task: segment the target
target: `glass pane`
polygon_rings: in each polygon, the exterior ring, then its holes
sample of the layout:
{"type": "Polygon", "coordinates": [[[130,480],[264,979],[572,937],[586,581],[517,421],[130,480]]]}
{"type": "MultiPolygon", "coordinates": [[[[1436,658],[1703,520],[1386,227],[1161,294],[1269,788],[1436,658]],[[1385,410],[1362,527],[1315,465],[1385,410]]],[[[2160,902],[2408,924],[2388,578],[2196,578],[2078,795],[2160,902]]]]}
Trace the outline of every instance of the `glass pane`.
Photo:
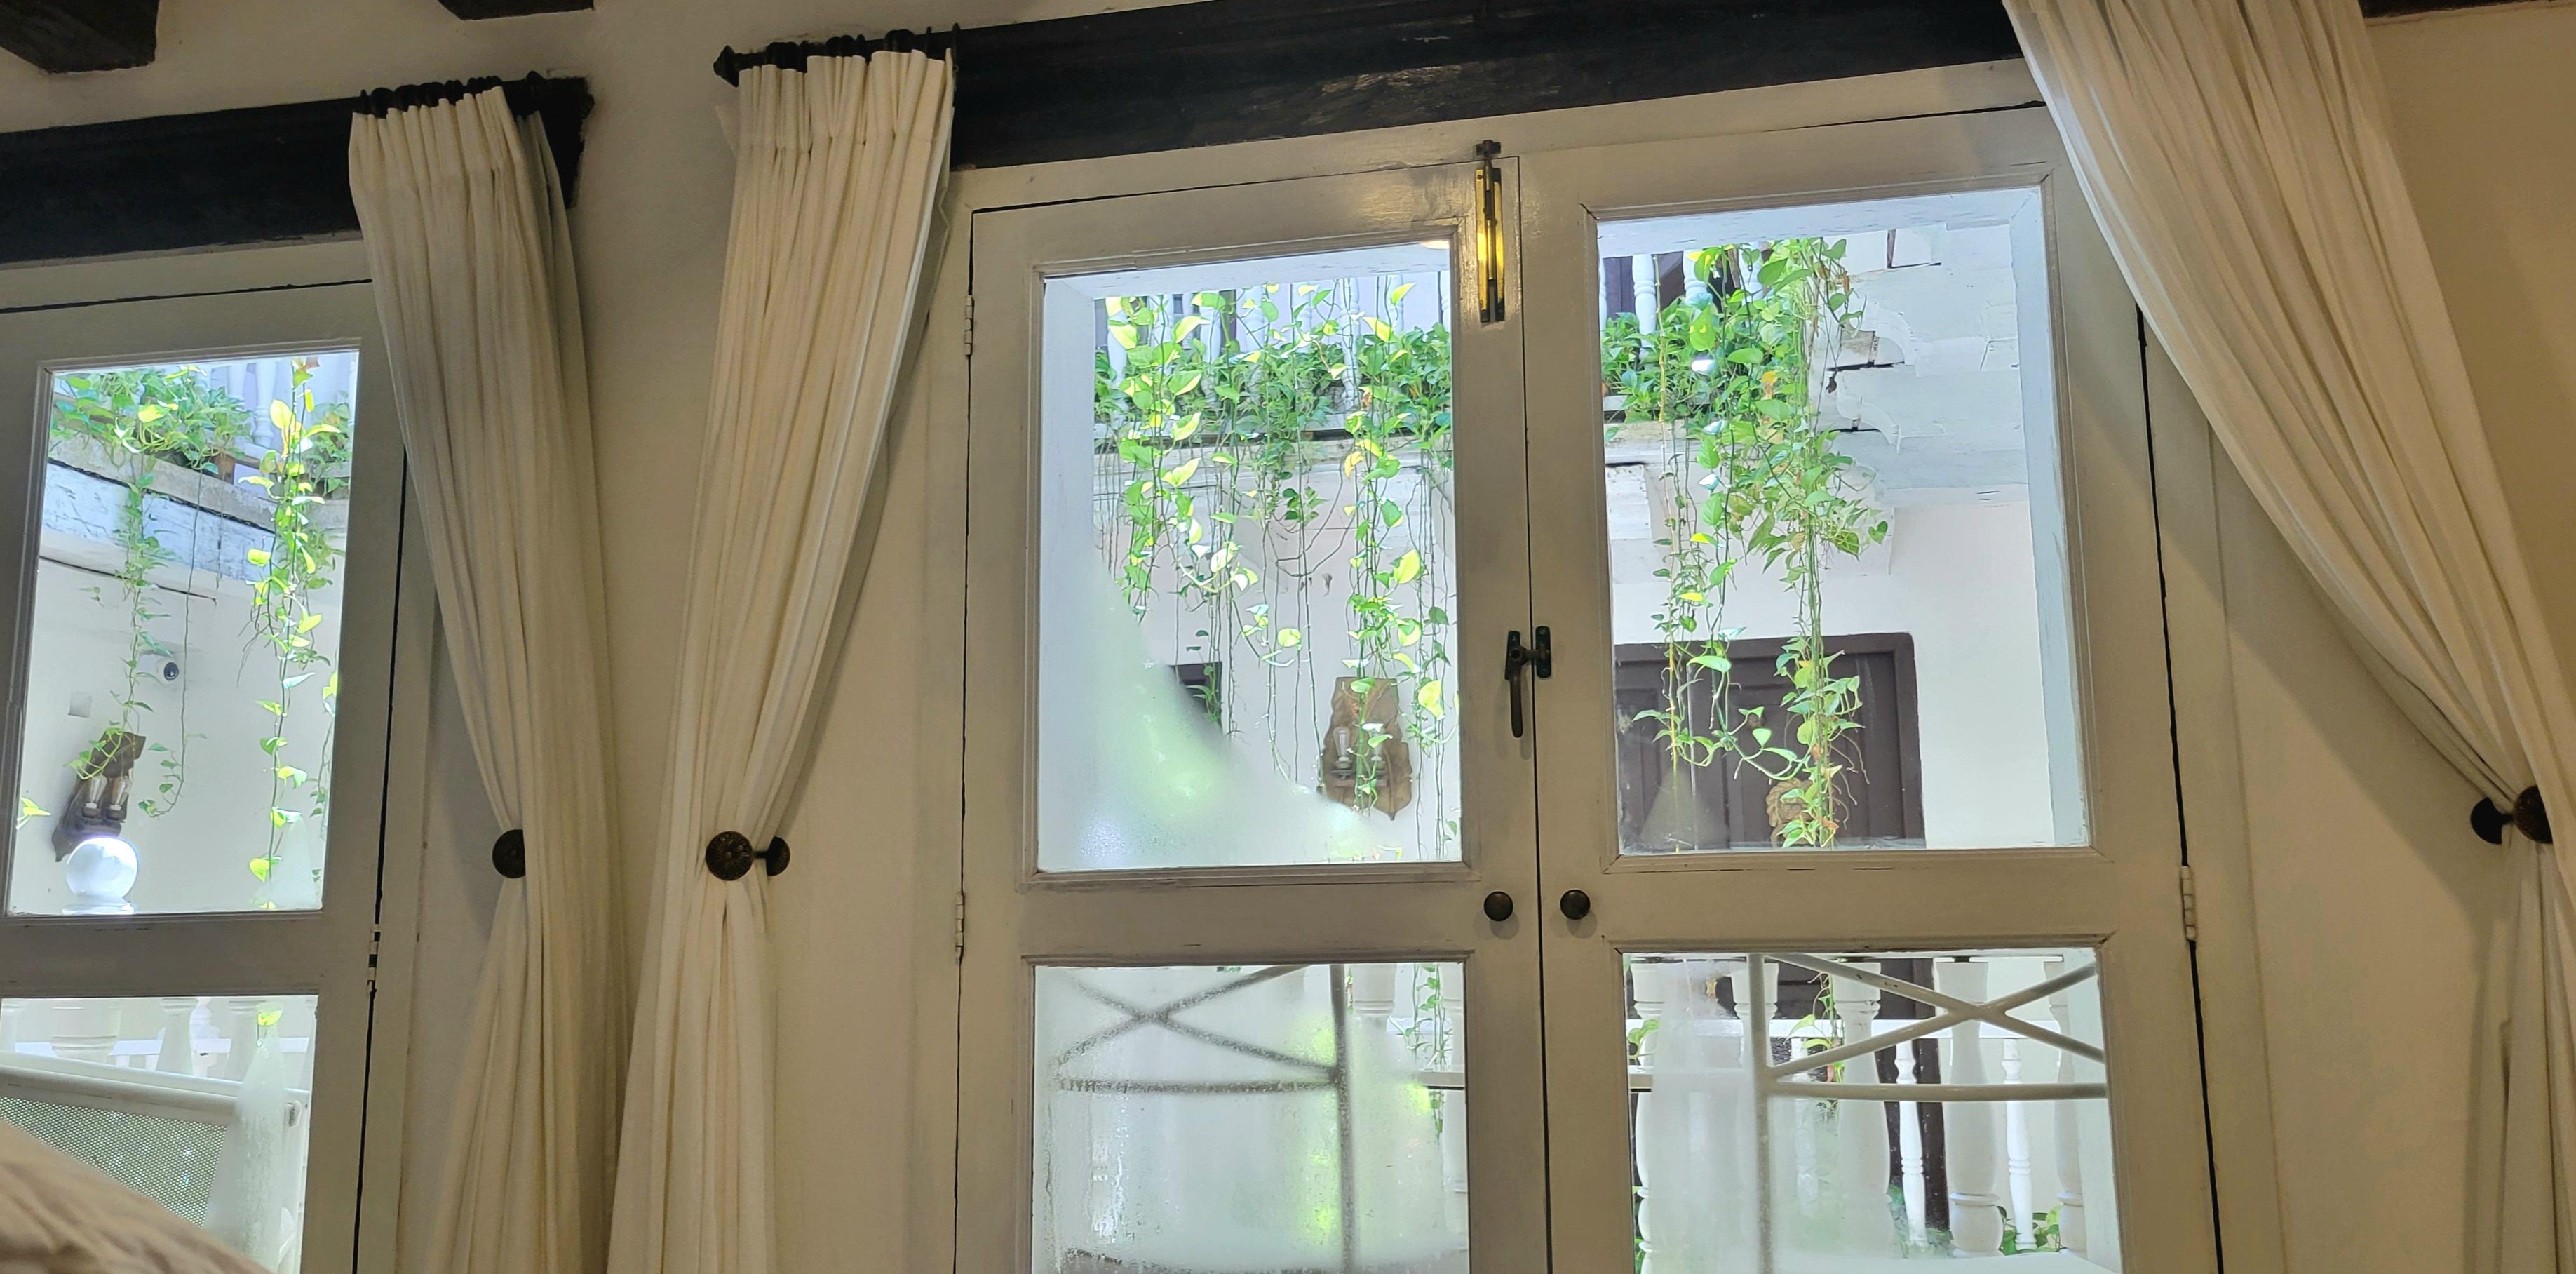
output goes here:
{"type": "Polygon", "coordinates": [[[1605,473],[1615,643],[1621,847],[1630,854],[1761,848],[2015,847],[2083,844],[2085,823],[2071,659],[2044,239],[2036,190],[2003,190],[1612,222],[1601,230],[1605,473]]]}
{"type": "Polygon", "coordinates": [[[1155,968],[1042,967],[1036,970],[1037,1062],[1033,1267],[1040,1274],[1105,1274],[1109,1271],[1276,1273],[1328,1270],[1463,1274],[1467,1267],[1464,1069],[1460,964],[1389,963],[1155,968]]]}
{"type": "Polygon", "coordinates": [[[1453,729],[1460,701],[1451,656],[1457,584],[1453,546],[1448,247],[1408,246],[1050,281],[1046,302],[1040,611],[1040,868],[1055,871],[1457,859],[1460,798],[1453,729]]]}
{"type": "Polygon", "coordinates": [[[344,352],[62,372],[54,376],[9,903],[15,914],[118,914],[315,908],[321,902],[358,356],[344,352]]]}
{"type": "Polygon", "coordinates": [[[1851,954],[1643,954],[1626,957],[1636,1237],[1640,1274],[1871,1270],[1894,1260],[2047,1255],[2033,1270],[2120,1269],[2095,963],[2088,949],[1851,954]],[[2002,1007],[2014,1026],[1956,1016],[1956,1005],[2002,1007]]]}
{"type": "Polygon", "coordinates": [[[0,1000],[0,1117],[61,1152],[91,1163],[274,1270],[295,1269],[301,1239],[312,1088],[315,1000],[312,996],[0,1000]]]}

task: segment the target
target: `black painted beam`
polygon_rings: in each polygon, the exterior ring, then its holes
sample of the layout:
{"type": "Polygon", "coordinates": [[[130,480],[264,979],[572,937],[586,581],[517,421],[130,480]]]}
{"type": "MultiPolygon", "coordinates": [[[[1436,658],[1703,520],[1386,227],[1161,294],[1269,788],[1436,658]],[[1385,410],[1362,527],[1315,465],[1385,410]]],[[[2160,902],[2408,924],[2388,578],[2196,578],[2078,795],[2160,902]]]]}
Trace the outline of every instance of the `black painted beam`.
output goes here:
{"type": "Polygon", "coordinates": [[[120,69],[148,65],[155,57],[158,0],[0,0],[0,46],[45,71],[61,73],[120,69]]]}
{"type": "Polygon", "coordinates": [[[2019,48],[1997,0],[1614,0],[1203,0],[1194,3],[966,30],[954,34],[959,78],[954,150],[960,166],[998,166],[1620,102],[2012,58],[2019,48]]]}
{"type": "MultiPolygon", "coordinates": [[[[341,99],[0,134],[0,192],[6,192],[6,216],[0,216],[0,264],[170,251],[348,235],[359,229],[348,185],[347,153],[355,99],[341,99]]],[[[535,102],[563,177],[568,202],[575,196],[590,93],[581,79],[553,79],[536,86],[535,102]]]]}
{"type": "Polygon", "coordinates": [[[441,0],[442,4],[459,18],[475,20],[546,13],[588,10],[592,7],[591,0],[441,0]]]}

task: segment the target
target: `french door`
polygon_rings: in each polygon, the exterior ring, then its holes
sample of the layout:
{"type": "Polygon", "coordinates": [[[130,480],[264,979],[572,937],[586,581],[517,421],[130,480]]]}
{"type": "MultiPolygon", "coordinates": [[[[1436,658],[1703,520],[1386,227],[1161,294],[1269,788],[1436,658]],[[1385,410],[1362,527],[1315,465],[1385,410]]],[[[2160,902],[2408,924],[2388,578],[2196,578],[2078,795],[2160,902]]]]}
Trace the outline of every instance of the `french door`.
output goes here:
{"type": "Polygon", "coordinates": [[[2047,119],[2032,110],[1632,146],[977,213],[973,230],[967,756],[958,1269],[981,1271],[1800,1271],[1962,1258],[2070,1271],[2215,1267],[2135,310],[2061,167],[2047,119]]]}

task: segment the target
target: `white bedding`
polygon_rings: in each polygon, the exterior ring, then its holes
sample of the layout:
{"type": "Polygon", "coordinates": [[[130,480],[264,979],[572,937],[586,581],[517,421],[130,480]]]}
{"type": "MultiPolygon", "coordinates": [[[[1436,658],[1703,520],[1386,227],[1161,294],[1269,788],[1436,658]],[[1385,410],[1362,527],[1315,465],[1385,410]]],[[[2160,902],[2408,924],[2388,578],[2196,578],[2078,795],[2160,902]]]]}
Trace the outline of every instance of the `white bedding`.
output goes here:
{"type": "Polygon", "coordinates": [[[65,1156],[0,1120],[0,1274],[265,1274],[261,1267],[228,1249],[217,1238],[87,1164],[65,1156]]]}

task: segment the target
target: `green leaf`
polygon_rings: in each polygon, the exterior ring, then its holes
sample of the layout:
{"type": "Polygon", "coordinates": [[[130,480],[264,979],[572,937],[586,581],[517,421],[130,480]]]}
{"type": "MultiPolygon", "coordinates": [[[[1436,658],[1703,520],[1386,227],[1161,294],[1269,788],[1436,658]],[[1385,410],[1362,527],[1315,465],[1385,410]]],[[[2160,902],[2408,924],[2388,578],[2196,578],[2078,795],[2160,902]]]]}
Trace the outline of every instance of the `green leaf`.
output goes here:
{"type": "Polygon", "coordinates": [[[1109,329],[1111,336],[1122,348],[1132,350],[1136,347],[1138,340],[1138,332],[1134,326],[1122,323],[1113,323],[1109,329]]]}
{"type": "Polygon", "coordinates": [[[246,559],[250,564],[264,566],[269,564],[272,556],[268,550],[255,548],[246,551],[246,559]]]}
{"type": "Polygon", "coordinates": [[[1422,564],[1419,552],[1415,550],[1408,550],[1395,564],[1392,574],[1392,583],[1401,584],[1410,582],[1420,574],[1422,564]]]}
{"type": "Polygon", "coordinates": [[[274,860],[267,857],[256,857],[248,860],[248,869],[253,876],[263,882],[269,879],[274,860]]]}
{"type": "Polygon", "coordinates": [[[1195,458],[1164,472],[1161,477],[1166,484],[1177,487],[1189,481],[1199,467],[1200,461],[1195,458]]]}
{"type": "Polygon", "coordinates": [[[1302,643],[1302,634],[1300,630],[1295,628],[1282,628],[1278,635],[1279,646],[1292,648],[1298,646],[1302,643]]]}
{"type": "Polygon", "coordinates": [[[1434,679],[1424,682],[1418,689],[1415,696],[1416,703],[1427,713],[1435,719],[1445,717],[1445,703],[1443,697],[1443,686],[1441,681],[1434,679]]]}

